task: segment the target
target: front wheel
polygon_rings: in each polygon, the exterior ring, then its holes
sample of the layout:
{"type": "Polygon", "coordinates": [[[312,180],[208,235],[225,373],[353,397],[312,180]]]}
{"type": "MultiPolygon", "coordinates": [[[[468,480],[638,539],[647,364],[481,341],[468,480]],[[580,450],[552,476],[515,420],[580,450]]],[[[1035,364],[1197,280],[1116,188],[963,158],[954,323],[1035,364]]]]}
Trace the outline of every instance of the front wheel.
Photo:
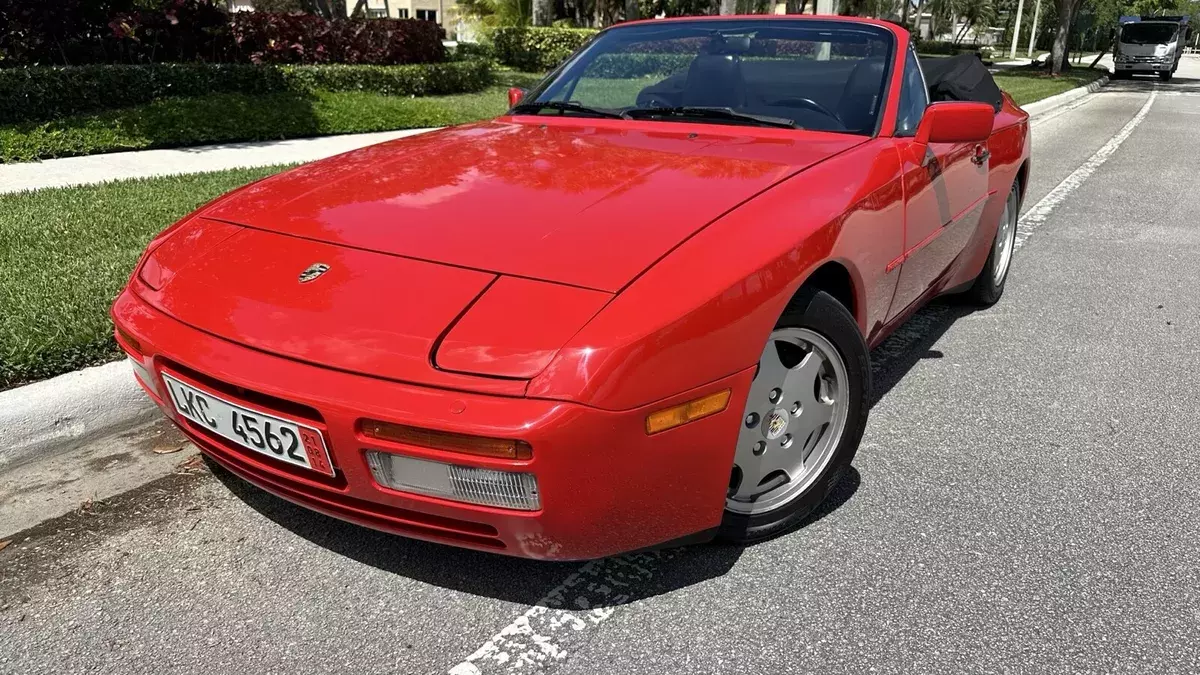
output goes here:
{"type": "Polygon", "coordinates": [[[737,543],[752,543],[786,532],[803,521],[819,506],[842,478],[854,457],[866,423],[870,373],[867,348],[854,318],[841,303],[823,291],[805,290],[792,302],[767,340],[745,405],[719,537],[737,543]]]}
{"type": "Polygon", "coordinates": [[[1159,76],[1162,81],[1169,81],[1172,79],[1173,71],[1159,71],[1159,76]]]}
{"type": "Polygon", "coordinates": [[[968,292],[970,299],[979,305],[988,306],[995,304],[1002,296],[1015,248],[1015,240],[1018,223],[1020,206],[1020,184],[1014,180],[1006,201],[989,255],[982,270],[968,292]]]}

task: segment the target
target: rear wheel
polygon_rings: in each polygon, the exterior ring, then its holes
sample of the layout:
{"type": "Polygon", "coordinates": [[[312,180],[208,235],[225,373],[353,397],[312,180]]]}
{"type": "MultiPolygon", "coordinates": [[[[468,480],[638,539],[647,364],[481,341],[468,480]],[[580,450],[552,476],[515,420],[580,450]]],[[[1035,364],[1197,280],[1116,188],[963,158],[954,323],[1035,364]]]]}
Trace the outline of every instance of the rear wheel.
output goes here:
{"type": "Polygon", "coordinates": [[[1015,248],[1015,241],[1020,209],[1020,184],[1014,180],[1008,196],[999,222],[995,239],[983,268],[968,292],[970,299],[979,305],[988,306],[996,303],[1002,296],[1015,248]]]}
{"type": "Polygon", "coordinates": [[[795,299],[767,340],[744,410],[720,535],[724,540],[748,544],[788,531],[810,515],[842,478],[854,456],[866,424],[869,383],[868,351],[855,321],[845,307],[824,291],[805,290],[795,299]]]}

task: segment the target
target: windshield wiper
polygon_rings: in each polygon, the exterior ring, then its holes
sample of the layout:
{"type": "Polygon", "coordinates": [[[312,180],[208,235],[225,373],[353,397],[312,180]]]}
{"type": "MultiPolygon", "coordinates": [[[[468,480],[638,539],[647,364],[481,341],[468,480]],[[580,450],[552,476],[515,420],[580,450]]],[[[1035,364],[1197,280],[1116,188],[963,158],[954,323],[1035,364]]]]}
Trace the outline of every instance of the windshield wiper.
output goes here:
{"type": "Polygon", "coordinates": [[[557,101],[523,103],[512,108],[511,113],[536,113],[546,109],[557,110],[563,112],[571,112],[598,117],[618,119],[623,119],[622,115],[616,112],[593,108],[574,103],[557,101]]]}
{"type": "Polygon", "coordinates": [[[677,107],[663,107],[635,108],[624,111],[623,116],[630,119],[658,116],[731,121],[764,126],[787,128],[798,128],[794,120],[786,118],[737,112],[727,107],[681,106],[677,107]]]}

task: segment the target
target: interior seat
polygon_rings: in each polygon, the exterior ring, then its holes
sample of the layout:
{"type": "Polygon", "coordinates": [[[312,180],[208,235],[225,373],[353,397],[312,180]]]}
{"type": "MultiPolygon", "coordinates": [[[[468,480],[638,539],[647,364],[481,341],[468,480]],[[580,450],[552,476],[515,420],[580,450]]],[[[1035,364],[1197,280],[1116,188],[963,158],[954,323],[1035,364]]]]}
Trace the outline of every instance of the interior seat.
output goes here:
{"type": "Polygon", "coordinates": [[[884,72],[884,61],[872,59],[860,61],[851,72],[836,111],[839,118],[847,130],[853,132],[873,132],[869,128],[875,118],[882,101],[881,97],[884,72]]]}
{"type": "Polygon", "coordinates": [[[681,98],[681,106],[727,107],[736,109],[744,107],[746,100],[746,83],[742,73],[741,60],[737,55],[721,54],[700,54],[693,59],[688,71],[681,98]]]}

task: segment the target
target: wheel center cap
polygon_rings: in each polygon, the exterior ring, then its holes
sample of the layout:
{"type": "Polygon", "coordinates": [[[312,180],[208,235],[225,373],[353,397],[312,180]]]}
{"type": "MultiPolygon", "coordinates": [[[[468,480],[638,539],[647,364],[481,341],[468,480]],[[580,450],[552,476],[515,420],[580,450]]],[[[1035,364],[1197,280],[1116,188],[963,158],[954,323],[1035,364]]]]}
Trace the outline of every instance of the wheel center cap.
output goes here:
{"type": "Polygon", "coordinates": [[[767,414],[763,427],[765,435],[768,440],[774,440],[783,435],[787,428],[789,420],[789,414],[784,410],[780,408],[776,408],[767,414]]]}

